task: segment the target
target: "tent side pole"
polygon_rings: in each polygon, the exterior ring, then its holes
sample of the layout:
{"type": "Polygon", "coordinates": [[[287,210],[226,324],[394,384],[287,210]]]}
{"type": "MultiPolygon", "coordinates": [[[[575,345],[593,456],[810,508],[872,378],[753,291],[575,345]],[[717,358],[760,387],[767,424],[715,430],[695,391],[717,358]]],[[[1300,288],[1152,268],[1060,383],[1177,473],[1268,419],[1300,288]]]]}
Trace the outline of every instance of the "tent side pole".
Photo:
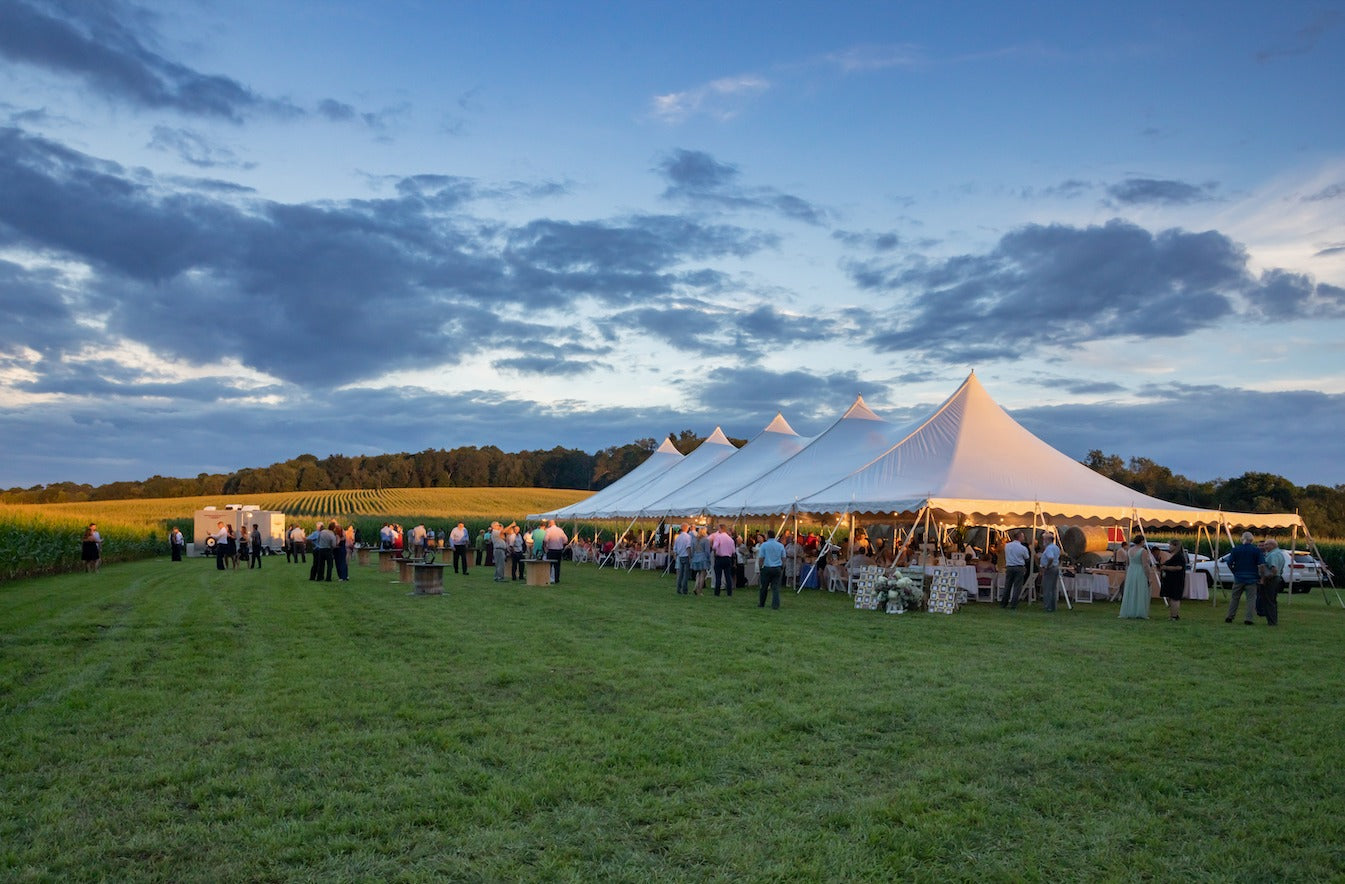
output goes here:
{"type": "MultiPolygon", "coordinates": [[[[1305,521],[1300,518],[1304,531],[1305,541],[1311,554],[1325,565],[1325,561],[1305,521]]],[[[1319,580],[1329,580],[1341,607],[1345,609],[1345,600],[1342,600],[1340,590],[1335,586],[1334,581],[1325,574],[1319,574],[1319,580]]],[[[1329,608],[1329,600],[1327,596],[1327,583],[1320,583],[1324,602],[1329,608]]]]}

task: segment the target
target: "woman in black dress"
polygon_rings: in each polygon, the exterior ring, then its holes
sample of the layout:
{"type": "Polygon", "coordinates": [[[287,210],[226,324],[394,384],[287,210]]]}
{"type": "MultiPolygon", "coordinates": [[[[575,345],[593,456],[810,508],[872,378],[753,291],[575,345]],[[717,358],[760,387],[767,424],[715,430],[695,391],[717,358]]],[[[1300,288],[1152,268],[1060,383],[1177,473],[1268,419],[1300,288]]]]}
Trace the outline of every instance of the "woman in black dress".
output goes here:
{"type": "Polygon", "coordinates": [[[1184,594],[1187,557],[1181,542],[1174,541],[1169,544],[1169,553],[1160,566],[1160,595],[1167,601],[1171,620],[1178,620],[1181,600],[1184,594]]]}
{"type": "Polygon", "coordinates": [[[81,558],[87,572],[93,572],[98,570],[101,559],[101,544],[102,540],[95,524],[91,523],[87,528],[81,540],[81,558]]]}

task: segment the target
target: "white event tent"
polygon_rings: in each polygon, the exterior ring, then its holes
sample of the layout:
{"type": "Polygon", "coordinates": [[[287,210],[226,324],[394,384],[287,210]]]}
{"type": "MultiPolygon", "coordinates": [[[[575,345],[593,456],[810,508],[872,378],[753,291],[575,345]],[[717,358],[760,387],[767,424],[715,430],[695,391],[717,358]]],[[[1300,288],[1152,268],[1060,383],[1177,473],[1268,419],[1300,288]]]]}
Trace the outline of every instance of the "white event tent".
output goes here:
{"type": "Polygon", "coordinates": [[[880,454],[901,437],[902,428],[893,425],[870,410],[860,395],[840,418],[792,456],[748,482],[714,500],[704,508],[710,515],[736,517],[743,515],[776,515],[790,512],[799,498],[824,488],[880,454]]]}
{"type": "Polygon", "coordinates": [[[703,514],[710,502],[722,496],[726,489],[734,489],[752,481],[788,459],[805,447],[812,439],[798,435],[779,412],[760,433],[741,448],[695,479],[645,507],[645,515],[664,517],[687,517],[703,514]]]}
{"type": "Polygon", "coordinates": [[[1217,525],[1274,528],[1303,526],[1299,515],[1234,513],[1179,505],[1148,496],[1108,479],[1053,448],[1020,425],[992,399],[972,372],[954,394],[908,435],[879,456],[825,488],[797,500],[799,512],[888,514],[911,519],[923,511],[942,521],[963,518],[969,523],[985,525],[1022,525],[1044,520],[1084,525],[1111,524],[1132,521],[1161,526],[1217,525]]]}
{"type": "Polygon", "coordinates": [[[677,463],[652,480],[619,496],[604,500],[601,507],[586,507],[588,518],[634,518],[648,513],[650,504],[672,492],[683,487],[734,454],[738,449],[717,426],[714,431],[694,450],[677,463]]]}
{"type": "Polygon", "coordinates": [[[628,473],[606,487],[585,499],[565,507],[539,514],[530,514],[527,518],[532,520],[553,518],[559,520],[590,518],[595,510],[602,510],[606,504],[647,485],[682,461],[684,456],[666,436],[664,442],[645,460],[628,473]]]}
{"type": "Polygon", "coordinates": [[[539,516],[543,518],[658,518],[706,514],[725,517],[848,513],[912,519],[918,517],[991,526],[1060,523],[1094,525],[1134,522],[1156,526],[1307,529],[1299,515],[1238,513],[1180,505],[1148,496],[1108,479],[1057,450],[1021,426],[988,395],[973,371],[950,397],[923,420],[898,427],[875,414],[859,397],[826,431],[810,439],[798,436],[780,414],[743,449],[737,450],[718,427],[696,450],[683,457],[668,440],[629,475],[583,501],[539,516]]]}

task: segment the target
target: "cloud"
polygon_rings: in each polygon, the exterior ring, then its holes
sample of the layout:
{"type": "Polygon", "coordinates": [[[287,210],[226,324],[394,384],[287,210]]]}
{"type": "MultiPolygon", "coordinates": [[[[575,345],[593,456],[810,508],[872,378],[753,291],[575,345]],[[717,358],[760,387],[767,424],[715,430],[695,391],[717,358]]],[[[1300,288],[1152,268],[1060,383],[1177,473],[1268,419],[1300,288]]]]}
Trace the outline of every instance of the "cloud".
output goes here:
{"type": "Polygon", "coordinates": [[[1075,179],[1068,179],[1056,185],[1044,188],[1038,191],[1031,191],[1025,192],[1025,196],[1035,197],[1039,196],[1051,198],[1074,199],[1085,195],[1094,189],[1094,185],[1086,181],[1075,179]]]}
{"type": "Polygon", "coordinates": [[[1217,185],[1209,184],[1199,186],[1180,181],[1148,178],[1131,178],[1108,187],[1107,192],[1114,200],[1122,205],[1136,205],[1147,204],[1173,206],[1212,201],[1217,198],[1213,195],[1217,185]]]}
{"type": "Polygon", "coordinates": [[[78,297],[72,293],[69,301],[52,295],[52,291],[68,288],[66,282],[58,271],[49,268],[29,269],[9,261],[0,260],[0,292],[4,293],[5,308],[0,311],[0,355],[17,353],[24,348],[31,348],[40,355],[56,353],[78,346],[88,335],[76,322],[78,297]]]}
{"type": "Polygon", "coordinates": [[[736,166],[719,162],[705,152],[678,149],[663,159],[657,168],[669,183],[663,194],[665,199],[685,201],[700,206],[709,206],[731,210],[763,210],[788,218],[815,225],[826,222],[826,212],[802,198],[767,187],[745,188],[736,183],[741,173],[736,166]]]}
{"type": "Polygon", "coordinates": [[[1318,285],[1308,274],[1295,273],[1280,269],[1274,269],[1262,273],[1250,310],[1264,318],[1299,318],[1303,317],[1332,318],[1345,316],[1345,289],[1323,283],[1318,285]]]}
{"type": "Polygon", "coordinates": [[[833,239],[853,248],[861,248],[878,253],[888,252],[896,249],[901,243],[899,236],[893,232],[877,232],[867,231],[861,232],[837,230],[831,234],[833,239]]]}
{"type": "Polygon", "coordinates": [[[491,366],[496,370],[521,374],[531,374],[545,376],[575,376],[591,373],[599,367],[591,361],[570,358],[556,354],[542,355],[534,354],[493,360],[491,366]]]}
{"type": "Polygon", "coordinates": [[[896,67],[911,68],[925,64],[927,60],[919,47],[911,44],[863,44],[824,56],[825,61],[838,67],[845,73],[863,72],[888,69],[896,67]]]}
{"type": "Polygon", "coordinates": [[[623,330],[636,331],[645,336],[658,339],[668,346],[689,354],[731,354],[739,360],[751,361],[802,344],[832,340],[839,334],[839,324],[830,318],[786,314],[769,305],[716,304],[708,301],[683,301],[666,305],[640,305],[616,312],[600,320],[598,326],[614,337],[623,330]]]}
{"type": "Polygon", "coordinates": [[[253,169],[257,163],[240,161],[232,150],[212,143],[204,136],[189,129],[155,126],[148,147],[176,155],[189,164],[203,168],[253,169]]]}
{"type": "MultiPolygon", "coordinates": [[[[563,346],[553,342],[557,337],[553,330],[541,325],[535,325],[528,330],[539,334],[538,338],[517,340],[515,345],[520,355],[495,359],[490,363],[495,370],[524,375],[538,375],[554,377],[585,375],[610,366],[595,357],[608,355],[615,351],[613,346],[591,346],[576,340],[566,341],[563,346]],[[550,340],[541,336],[551,334],[550,340]]],[[[512,324],[511,330],[518,331],[518,325],[512,324]]]]}
{"type": "Polygon", "coordinates": [[[294,115],[300,111],[287,102],[262,97],[232,78],[205,74],[170,59],[149,48],[136,31],[154,40],[148,17],[135,7],[119,3],[43,2],[37,0],[0,0],[0,56],[82,80],[87,87],[107,98],[145,108],[170,109],[191,115],[239,121],[252,113],[294,115]],[[134,30],[124,19],[134,20],[134,30]]]}
{"type": "Polygon", "coordinates": [[[864,382],[854,371],[822,372],[804,370],[780,371],[749,365],[722,372],[709,373],[688,388],[689,406],[707,413],[716,424],[723,426],[733,435],[751,437],[761,430],[778,410],[782,412],[798,433],[818,433],[836,419],[857,395],[875,393],[876,387],[870,382],[864,382]]]}
{"type": "Polygon", "coordinates": [[[1345,182],[1339,182],[1330,185],[1308,196],[1301,198],[1305,202],[1316,202],[1336,199],[1341,197],[1345,197],[1345,182]]]}
{"type": "Polygon", "coordinates": [[[675,268],[683,261],[731,256],[743,257],[778,244],[775,235],[755,233],[730,225],[704,225],[678,216],[636,215],[617,222],[599,221],[574,222],[544,219],[529,222],[508,232],[505,252],[513,285],[528,306],[553,305],[558,297],[584,295],[609,305],[627,304],[671,294],[686,286],[701,288],[719,282],[720,274],[703,270],[680,272],[675,268]]]}
{"type": "Polygon", "coordinates": [[[1005,235],[993,251],[980,255],[963,255],[901,268],[859,263],[850,272],[860,286],[907,295],[908,307],[896,322],[877,324],[871,336],[872,345],[884,352],[912,351],[946,363],[1019,358],[1042,349],[1070,349],[1086,341],[1112,336],[1175,337],[1194,333],[1232,315],[1241,299],[1256,297],[1261,291],[1246,269],[1247,255],[1237,244],[1216,232],[1192,233],[1174,229],[1156,234],[1116,219],[1103,226],[1029,225],[1005,235]],[[1181,321],[1155,322],[1154,316],[1172,316],[1175,309],[1181,321]]]}
{"type": "Polygon", "coordinates": [[[1286,432],[1283,421],[1248,421],[1248,415],[1292,415],[1293,423],[1300,426],[1336,426],[1345,410],[1345,395],[1305,391],[1265,392],[1211,385],[1153,384],[1135,390],[1136,404],[1105,402],[1013,409],[1012,416],[1039,437],[1075,459],[1083,460],[1092,448],[1127,458],[1146,457],[1196,481],[1233,478],[1249,471],[1274,473],[1301,485],[1316,483],[1334,484],[1332,478],[1339,475],[1338,459],[1316,433],[1286,432]],[[1154,427],[1166,428],[1156,437],[1154,427]]]}
{"type": "MultiPolygon", "coordinates": [[[[501,191],[458,176],[426,174],[394,179],[389,197],[304,204],[270,202],[221,186],[185,191],[142,170],[131,170],[12,128],[0,130],[1,239],[74,267],[85,275],[78,286],[62,288],[56,275],[5,267],[15,282],[33,287],[42,303],[82,318],[81,336],[33,335],[47,353],[85,345],[94,334],[108,342],[133,341],[171,358],[203,366],[231,359],[266,376],[323,390],[367,380],[404,368],[451,366],[474,354],[512,349],[535,328],[517,317],[521,308],[566,321],[549,339],[558,347],[582,342],[600,324],[583,318],[579,303],[624,307],[671,295],[717,294],[726,285],[723,273],[697,263],[727,256],[744,257],[777,244],[775,236],[663,214],[585,221],[534,220],[515,227],[483,223],[464,212],[474,200],[501,191]]],[[[522,372],[563,368],[563,361],[500,356],[500,367],[522,372]]]]}
{"type": "Polygon", "coordinates": [[[1292,38],[1280,45],[1259,51],[1255,55],[1256,62],[1266,63],[1278,58],[1290,57],[1307,54],[1314,50],[1322,36],[1336,26],[1340,19],[1340,13],[1335,10],[1322,10],[1307,25],[1296,31],[1292,38]]]}
{"type": "Polygon", "coordinates": [[[693,116],[702,114],[721,121],[730,120],[740,112],[742,103],[770,88],[770,83],[759,75],[748,74],[739,76],[718,79],[686,91],[663,94],[652,99],[652,113],[658,119],[669,124],[680,123],[693,116]]]}
{"type": "MultiPolygon", "coordinates": [[[[25,445],[8,452],[0,468],[0,488],[63,481],[99,483],[160,475],[183,476],[234,471],[245,465],[260,466],[289,459],[306,450],[322,457],[332,453],[371,454],[491,444],[510,452],[562,444],[591,451],[649,436],[654,428],[704,424],[707,432],[714,418],[672,406],[581,408],[560,398],[540,401],[476,389],[445,394],[412,387],[337,389],[313,395],[303,388],[288,384],[277,402],[240,401],[237,392],[217,400],[206,397],[185,398],[170,404],[127,397],[108,402],[93,396],[0,411],[0,439],[24,439],[25,445]],[[239,443],[221,444],[220,423],[227,418],[228,438],[239,443]]],[[[209,391],[210,383],[202,381],[199,389],[209,391]]]]}

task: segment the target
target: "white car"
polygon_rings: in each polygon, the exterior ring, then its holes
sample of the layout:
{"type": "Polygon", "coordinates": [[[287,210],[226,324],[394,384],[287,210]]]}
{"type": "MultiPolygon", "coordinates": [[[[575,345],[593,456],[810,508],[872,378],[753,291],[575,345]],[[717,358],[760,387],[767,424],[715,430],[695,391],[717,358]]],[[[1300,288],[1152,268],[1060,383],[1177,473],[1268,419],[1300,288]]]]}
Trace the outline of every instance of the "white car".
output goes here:
{"type": "MultiPolygon", "coordinates": [[[[1281,576],[1287,586],[1291,579],[1296,591],[1300,585],[1305,593],[1310,587],[1322,585],[1323,574],[1328,572],[1323,563],[1305,551],[1285,551],[1288,559],[1281,576]]],[[[1205,571],[1210,581],[1217,581],[1217,585],[1232,585],[1233,577],[1228,565],[1229,554],[1225,553],[1214,563],[1202,556],[1195,569],[1205,571]]]]}

